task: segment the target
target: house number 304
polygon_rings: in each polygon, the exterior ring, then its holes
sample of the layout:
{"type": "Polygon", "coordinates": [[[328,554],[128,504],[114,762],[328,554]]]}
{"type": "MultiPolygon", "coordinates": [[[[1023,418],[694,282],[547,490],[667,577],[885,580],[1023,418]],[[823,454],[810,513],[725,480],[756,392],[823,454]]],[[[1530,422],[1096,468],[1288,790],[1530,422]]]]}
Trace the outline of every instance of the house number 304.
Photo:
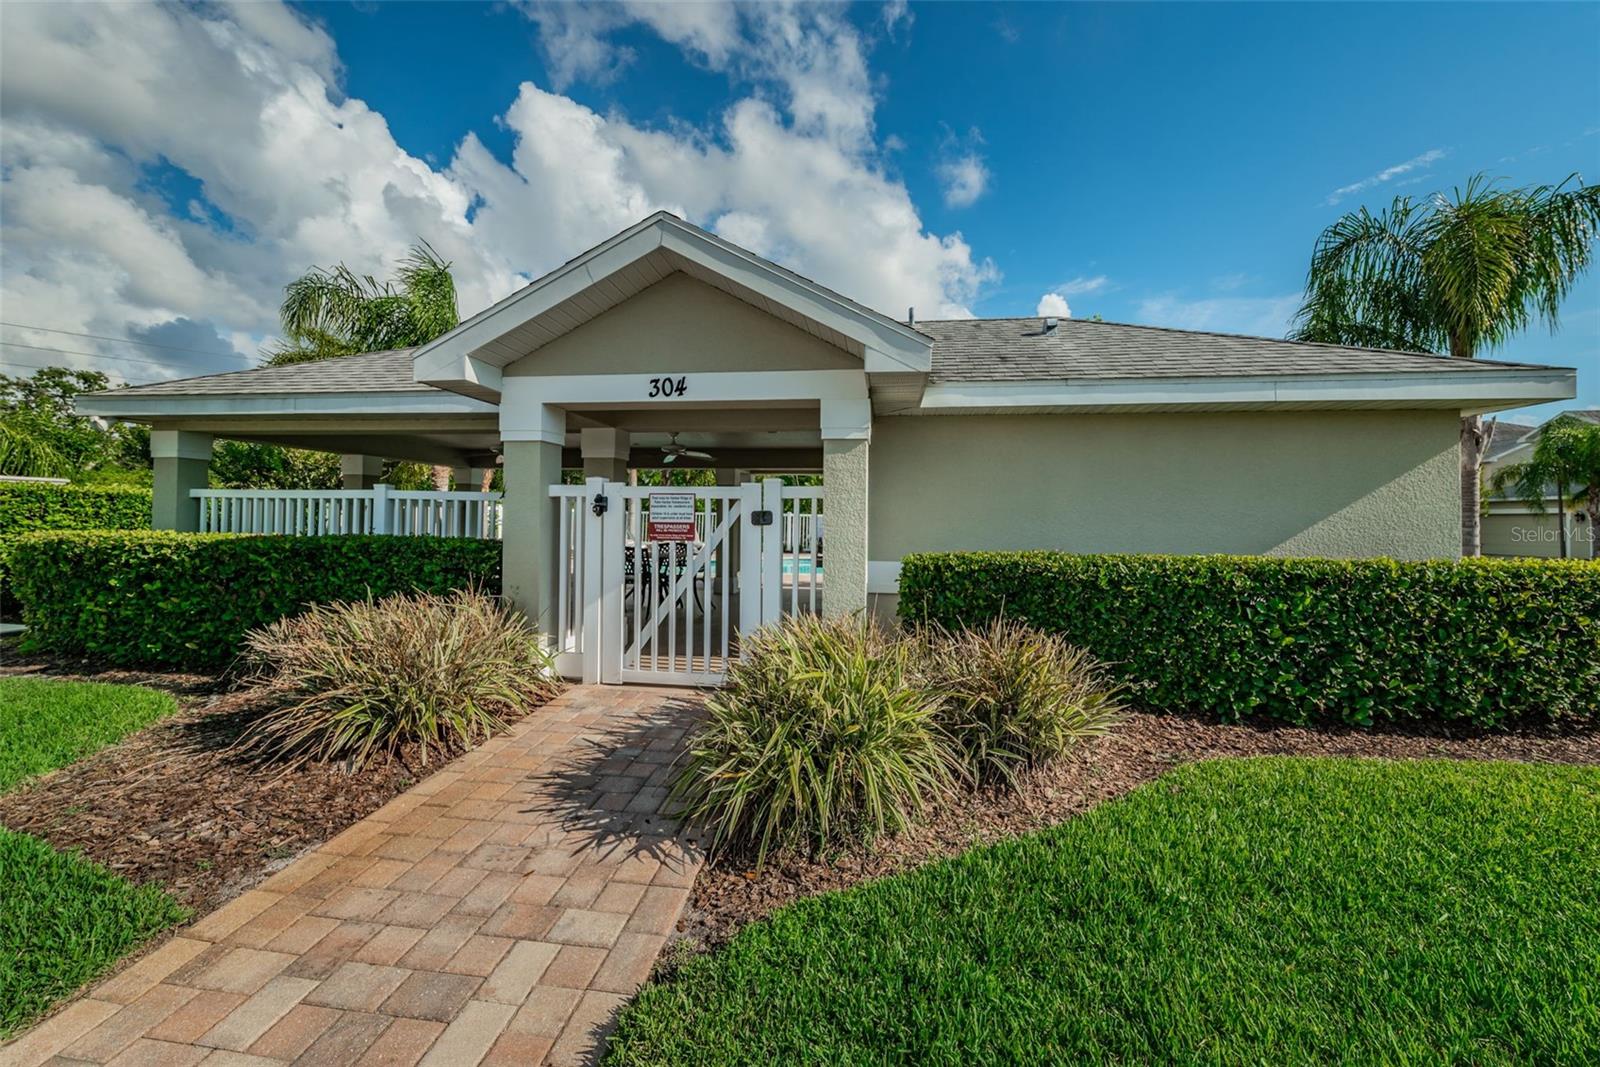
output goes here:
{"type": "Polygon", "coordinates": [[[650,379],[650,386],[648,394],[649,398],[683,396],[687,391],[687,380],[685,376],[674,377],[654,377],[650,379]]]}

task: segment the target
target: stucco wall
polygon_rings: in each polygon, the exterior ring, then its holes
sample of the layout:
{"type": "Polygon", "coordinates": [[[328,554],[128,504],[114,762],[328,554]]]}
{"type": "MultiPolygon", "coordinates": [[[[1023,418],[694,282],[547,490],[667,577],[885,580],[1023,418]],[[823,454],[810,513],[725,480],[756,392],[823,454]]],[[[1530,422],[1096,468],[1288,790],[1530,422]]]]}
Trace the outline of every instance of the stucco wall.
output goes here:
{"type": "Polygon", "coordinates": [[[569,333],[506,367],[507,376],[716,372],[776,370],[861,369],[861,359],[816,338],[732,296],[678,272],[666,278],[569,333]]]}
{"type": "Polygon", "coordinates": [[[1448,411],[1129,415],[893,417],[876,420],[871,444],[870,559],[895,561],[912,551],[1043,548],[1082,552],[1231,553],[1340,556],[1455,557],[1459,550],[1458,419],[1448,411]]]}
{"type": "Polygon", "coordinates": [[[823,478],[826,494],[825,502],[826,580],[824,584],[823,610],[833,616],[851,614],[868,606],[867,586],[869,489],[871,448],[868,440],[824,440],[823,478]]]}
{"type": "MultiPolygon", "coordinates": [[[[1557,516],[1553,510],[1543,514],[1487,514],[1482,519],[1482,551],[1485,556],[1557,558],[1561,555],[1557,516]]],[[[1568,516],[1569,558],[1593,559],[1590,529],[1588,522],[1578,522],[1568,516]]]]}

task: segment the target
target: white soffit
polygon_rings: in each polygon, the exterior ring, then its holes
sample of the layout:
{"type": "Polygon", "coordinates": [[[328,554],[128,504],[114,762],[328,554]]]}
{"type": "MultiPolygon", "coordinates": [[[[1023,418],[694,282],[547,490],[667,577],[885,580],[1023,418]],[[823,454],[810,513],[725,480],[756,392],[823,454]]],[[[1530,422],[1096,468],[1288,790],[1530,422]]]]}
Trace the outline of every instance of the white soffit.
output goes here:
{"type": "Polygon", "coordinates": [[[612,308],[673,273],[681,272],[723,291],[819,339],[862,358],[867,372],[927,373],[931,364],[932,339],[664,212],[640,222],[468,320],[452,332],[418,350],[412,366],[416,381],[490,400],[499,396],[501,369],[612,308]]]}

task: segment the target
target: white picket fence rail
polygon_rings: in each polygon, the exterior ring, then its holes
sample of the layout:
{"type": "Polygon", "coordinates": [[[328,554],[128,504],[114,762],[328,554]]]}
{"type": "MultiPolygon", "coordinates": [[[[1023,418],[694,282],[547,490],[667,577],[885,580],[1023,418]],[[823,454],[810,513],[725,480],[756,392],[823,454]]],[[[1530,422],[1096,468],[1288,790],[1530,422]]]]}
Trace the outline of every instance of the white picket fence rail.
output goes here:
{"type": "Polygon", "coordinates": [[[500,539],[503,531],[503,506],[500,492],[400,491],[381,484],[370,490],[190,490],[198,508],[198,531],[313,536],[363,534],[414,536],[440,536],[500,539]]]}

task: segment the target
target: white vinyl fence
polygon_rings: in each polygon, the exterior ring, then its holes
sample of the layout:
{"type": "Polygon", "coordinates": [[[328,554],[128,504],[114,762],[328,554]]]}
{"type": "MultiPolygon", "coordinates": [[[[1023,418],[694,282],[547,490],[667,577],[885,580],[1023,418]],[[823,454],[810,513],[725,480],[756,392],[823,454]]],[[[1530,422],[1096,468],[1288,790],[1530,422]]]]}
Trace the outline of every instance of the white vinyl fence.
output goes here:
{"type": "Polygon", "coordinates": [[[199,511],[198,531],[313,536],[356,534],[463,537],[497,539],[502,538],[503,508],[500,492],[399,491],[381,484],[370,490],[191,490],[199,511]]]}

